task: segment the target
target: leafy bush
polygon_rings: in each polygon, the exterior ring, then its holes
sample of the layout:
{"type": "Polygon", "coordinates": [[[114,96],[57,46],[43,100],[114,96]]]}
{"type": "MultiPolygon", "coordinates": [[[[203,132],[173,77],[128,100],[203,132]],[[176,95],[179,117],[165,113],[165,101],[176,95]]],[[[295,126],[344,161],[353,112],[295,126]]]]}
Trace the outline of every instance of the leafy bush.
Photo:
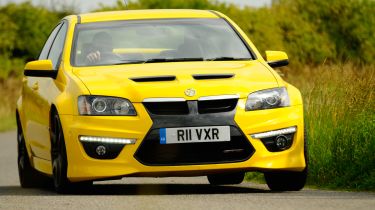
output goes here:
{"type": "Polygon", "coordinates": [[[0,9],[0,14],[5,14],[9,17],[12,17],[13,23],[17,26],[16,30],[6,30],[3,36],[8,37],[14,38],[7,41],[13,41],[13,47],[11,51],[13,57],[18,57],[28,59],[37,58],[41,49],[45,42],[47,37],[54,26],[58,23],[59,19],[58,15],[51,12],[44,8],[35,7],[31,5],[28,1],[27,3],[17,4],[9,4],[4,7],[0,9]],[[7,33],[14,33],[11,35],[7,33]]]}
{"type": "Polygon", "coordinates": [[[100,10],[148,9],[180,8],[208,9],[221,11],[233,19],[247,34],[253,41],[261,52],[269,49],[284,50],[289,54],[294,64],[310,64],[315,65],[327,62],[333,63],[338,62],[351,62],[367,64],[375,62],[375,30],[373,26],[375,25],[375,1],[371,0],[350,0],[346,1],[338,0],[329,0],[325,1],[317,0],[274,0],[271,7],[255,8],[248,7],[240,8],[232,4],[218,3],[220,2],[209,0],[136,0],[132,1],[126,6],[119,0],[116,6],[112,7],[104,7],[100,10]]]}
{"type": "Polygon", "coordinates": [[[18,78],[22,73],[22,71],[24,64],[24,60],[16,58],[11,59],[5,55],[0,55],[0,83],[6,79],[10,77],[14,77],[18,78]]]}
{"type": "Polygon", "coordinates": [[[15,42],[16,38],[17,30],[17,26],[8,15],[0,13],[0,32],[1,30],[0,37],[0,54],[5,55],[6,55],[14,49],[15,42]]]}

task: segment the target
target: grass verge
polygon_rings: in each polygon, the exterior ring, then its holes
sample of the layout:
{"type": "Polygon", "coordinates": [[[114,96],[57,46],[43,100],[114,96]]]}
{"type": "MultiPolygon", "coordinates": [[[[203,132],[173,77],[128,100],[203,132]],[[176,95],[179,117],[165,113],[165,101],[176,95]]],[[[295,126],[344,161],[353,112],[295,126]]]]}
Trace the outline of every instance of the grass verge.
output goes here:
{"type": "MultiPolygon", "coordinates": [[[[370,190],[375,191],[375,98],[374,94],[375,90],[375,70],[374,66],[357,67],[351,64],[327,66],[322,66],[312,69],[307,67],[298,71],[289,72],[285,79],[300,89],[303,95],[305,110],[305,122],[308,130],[310,167],[309,173],[308,184],[313,186],[330,189],[370,190]]],[[[262,181],[263,179],[260,175],[255,173],[247,176],[248,180],[262,181]]]]}

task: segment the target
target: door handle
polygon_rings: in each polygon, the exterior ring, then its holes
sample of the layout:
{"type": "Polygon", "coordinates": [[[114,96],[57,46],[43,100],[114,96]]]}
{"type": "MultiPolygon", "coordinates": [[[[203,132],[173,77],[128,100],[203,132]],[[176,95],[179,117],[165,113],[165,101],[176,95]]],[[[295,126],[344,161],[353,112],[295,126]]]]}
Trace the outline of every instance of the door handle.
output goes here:
{"type": "Polygon", "coordinates": [[[33,84],[32,88],[35,92],[36,91],[39,89],[39,85],[37,81],[36,83],[33,84]]]}

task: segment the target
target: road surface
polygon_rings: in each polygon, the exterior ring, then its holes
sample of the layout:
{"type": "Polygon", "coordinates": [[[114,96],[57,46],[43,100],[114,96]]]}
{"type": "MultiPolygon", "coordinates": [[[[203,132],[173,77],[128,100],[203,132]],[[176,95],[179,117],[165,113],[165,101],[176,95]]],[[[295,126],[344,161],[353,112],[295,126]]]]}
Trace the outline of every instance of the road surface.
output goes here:
{"type": "Polygon", "coordinates": [[[0,133],[0,209],[91,209],[164,209],[206,209],[254,209],[258,210],[265,209],[297,209],[301,210],[316,209],[353,209],[357,210],[364,209],[375,209],[375,193],[339,192],[308,189],[298,192],[290,192],[276,193],[270,192],[265,185],[249,183],[244,183],[240,185],[215,187],[208,185],[205,177],[183,178],[126,178],[116,181],[96,182],[92,190],[76,195],[59,195],[49,189],[23,189],[19,187],[16,160],[16,132],[0,133]]]}

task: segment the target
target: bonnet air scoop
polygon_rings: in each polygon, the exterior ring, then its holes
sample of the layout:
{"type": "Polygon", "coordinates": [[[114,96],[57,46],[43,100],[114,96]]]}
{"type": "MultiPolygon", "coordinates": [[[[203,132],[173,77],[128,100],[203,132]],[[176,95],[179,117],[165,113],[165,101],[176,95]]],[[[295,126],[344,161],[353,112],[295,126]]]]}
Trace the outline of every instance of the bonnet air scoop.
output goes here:
{"type": "Polygon", "coordinates": [[[169,81],[174,81],[176,78],[176,76],[170,75],[166,75],[164,76],[150,76],[140,77],[136,77],[128,78],[131,80],[135,82],[152,82],[169,81]]]}
{"type": "Polygon", "coordinates": [[[194,79],[198,80],[202,80],[217,79],[224,79],[231,78],[235,76],[235,74],[196,74],[192,75],[194,79]]]}

